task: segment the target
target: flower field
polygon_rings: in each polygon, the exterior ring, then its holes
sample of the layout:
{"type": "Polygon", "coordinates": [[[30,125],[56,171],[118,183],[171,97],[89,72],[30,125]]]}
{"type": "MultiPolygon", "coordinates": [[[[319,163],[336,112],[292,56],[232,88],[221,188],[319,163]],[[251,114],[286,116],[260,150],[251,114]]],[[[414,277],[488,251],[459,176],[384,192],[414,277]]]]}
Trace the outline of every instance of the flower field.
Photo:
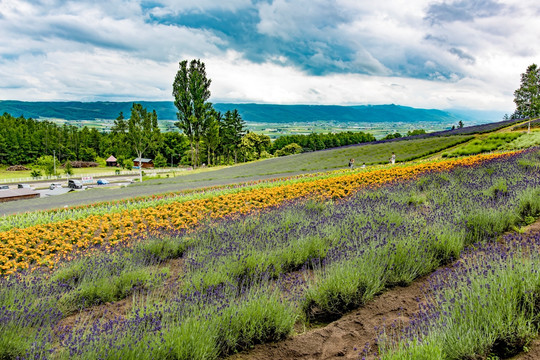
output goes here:
{"type": "MultiPolygon", "coordinates": [[[[529,265],[526,254],[540,253],[535,241],[525,242],[518,238],[508,251],[494,251],[499,235],[535,220],[540,214],[540,154],[538,148],[524,151],[362,170],[346,171],[222,191],[205,196],[105,214],[90,214],[75,221],[63,220],[6,230],[0,234],[8,266],[0,280],[0,358],[54,359],[215,359],[250,348],[255,344],[283,339],[294,331],[295,325],[306,326],[314,322],[332,320],[363,304],[388,287],[407,284],[464,255],[463,270],[434,276],[433,304],[418,321],[419,327],[408,328],[404,334],[381,334],[379,355],[391,359],[414,359],[417,353],[427,358],[468,358],[521,351],[529,338],[538,332],[538,324],[526,316],[538,317],[538,309],[529,302],[535,298],[537,265],[529,265]],[[458,353],[445,349],[443,339],[463,338],[467,323],[460,328],[452,314],[460,314],[462,298],[475,315],[488,300],[469,301],[476,295],[488,296],[483,280],[494,270],[489,286],[499,283],[516,289],[507,293],[518,301],[498,318],[480,315],[467,321],[476,328],[495,331],[473,334],[458,347],[469,350],[458,353]],[[124,299],[126,306],[122,313],[82,316],[95,307],[124,299]],[[513,321],[505,315],[519,308],[526,314],[513,321]],[[532,274],[519,290],[512,282],[525,277],[524,273],[532,274]],[[500,270],[517,269],[506,283],[500,270]],[[476,256],[469,255],[469,246],[480,249],[476,256]],[[34,267],[41,262],[53,267],[34,267]],[[482,254],[500,254],[482,259],[482,254]],[[455,328],[440,325],[455,322],[455,328]],[[414,351],[418,344],[428,347],[414,351]]],[[[491,314],[504,306],[494,305],[484,313],[491,314]]]]}
{"type": "MultiPolygon", "coordinates": [[[[225,192],[221,195],[182,201],[162,201],[162,204],[146,203],[145,207],[130,209],[102,214],[89,214],[85,217],[85,212],[75,218],[20,228],[14,228],[0,232],[0,273],[9,274],[19,269],[25,269],[35,264],[53,267],[56,259],[71,253],[76,249],[83,250],[91,246],[106,244],[113,246],[120,242],[127,242],[131,239],[152,236],[164,231],[177,231],[191,228],[207,217],[220,218],[233,213],[246,213],[253,210],[273,206],[287,200],[309,196],[317,196],[323,198],[342,198],[362,188],[414,177],[423,173],[448,170],[456,166],[473,165],[488,159],[506,156],[512,153],[479,156],[451,161],[429,162],[412,165],[378,169],[373,171],[337,172],[325,177],[298,177],[296,182],[285,184],[273,182],[268,186],[248,188],[243,191],[225,192]]],[[[48,218],[46,213],[37,218],[42,221],[48,218]]],[[[144,204],[146,199],[138,199],[144,204]]]]}

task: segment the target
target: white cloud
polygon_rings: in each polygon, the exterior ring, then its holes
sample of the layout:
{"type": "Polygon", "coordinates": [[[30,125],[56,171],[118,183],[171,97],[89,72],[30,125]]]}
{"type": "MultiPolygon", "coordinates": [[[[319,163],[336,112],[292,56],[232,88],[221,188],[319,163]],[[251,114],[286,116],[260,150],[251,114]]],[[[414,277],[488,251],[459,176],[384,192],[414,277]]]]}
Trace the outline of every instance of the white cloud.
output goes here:
{"type": "Polygon", "coordinates": [[[180,1],[174,0],[158,0],[150,2],[157,5],[154,10],[162,14],[173,14],[184,13],[194,11],[202,12],[216,10],[235,11],[252,6],[252,2],[249,0],[228,0],[224,1],[208,0],[184,0],[180,1]]]}
{"type": "Polygon", "coordinates": [[[519,76],[529,64],[540,61],[540,51],[535,46],[540,29],[540,7],[535,0],[483,1],[494,6],[488,10],[477,8],[480,17],[459,17],[460,11],[452,13],[454,4],[465,6],[463,1],[444,0],[435,2],[430,0],[379,2],[351,0],[275,0],[258,2],[247,0],[217,1],[213,0],[159,1],[112,0],[50,1],[0,0],[0,98],[30,100],[171,100],[171,85],[179,60],[201,57],[212,80],[212,100],[273,103],[376,104],[389,103],[432,108],[464,107],[513,111],[513,91],[519,84],[519,76]],[[211,26],[220,21],[219,12],[236,13],[247,9],[257,16],[254,27],[240,30],[254,32],[233,47],[234,34],[225,35],[211,26]],[[183,14],[207,14],[213,20],[198,27],[174,22],[174,17],[183,14]],[[427,17],[429,9],[451,13],[437,13],[439,21],[433,22],[427,17]],[[266,60],[250,60],[261,50],[269,53],[266,60]],[[161,23],[152,17],[168,17],[173,20],[161,23]],[[267,48],[254,46],[262,39],[267,48]]]}
{"type": "Polygon", "coordinates": [[[469,108],[487,110],[512,109],[512,100],[500,93],[488,89],[489,85],[477,80],[465,79],[452,82],[436,82],[425,80],[406,78],[344,74],[337,74],[323,77],[310,75],[291,67],[283,67],[272,63],[254,64],[242,59],[238,53],[229,52],[227,57],[206,59],[208,75],[212,78],[212,101],[271,103],[294,104],[298,103],[309,104],[339,104],[343,105],[364,104],[385,104],[392,103],[425,108],[469,108]]]}

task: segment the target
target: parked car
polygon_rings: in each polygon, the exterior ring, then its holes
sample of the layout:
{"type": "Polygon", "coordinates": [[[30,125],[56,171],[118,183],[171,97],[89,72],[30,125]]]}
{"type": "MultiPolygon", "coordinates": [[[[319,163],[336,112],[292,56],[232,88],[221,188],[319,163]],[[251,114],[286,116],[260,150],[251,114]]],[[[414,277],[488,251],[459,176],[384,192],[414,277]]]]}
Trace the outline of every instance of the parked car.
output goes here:
{"type": "Polygon", "coordinates": [[[109,181],[105,179],[100,179],[98,180],[97,181],[97,185],[105,185],[109,184],[109,181]]]}
{"type": "Polygon", "coordinates": [[[0,185],[0,190],[9,190],[9,186],[7,185],[0,185]]]}
{"type": "Polygon", "coordinates": [[[72,179],[68,180],[68,187],[74,189],[82,189],[83,187],[83,185],[81,181],[79,180],[75,180],[72,179]]]}
{"type": "Polygon", "coordinates": [[[61,188],[62,186],[62,184],[58,183],[51,183],[49,187],[50,190],[54,190],[56,188],[61,188]]]}
{"type": "Polygon", "coordinates": [[[32,187],[28,184],[18,184],[17,188],[22,189],[32,189],[32,187]]]}

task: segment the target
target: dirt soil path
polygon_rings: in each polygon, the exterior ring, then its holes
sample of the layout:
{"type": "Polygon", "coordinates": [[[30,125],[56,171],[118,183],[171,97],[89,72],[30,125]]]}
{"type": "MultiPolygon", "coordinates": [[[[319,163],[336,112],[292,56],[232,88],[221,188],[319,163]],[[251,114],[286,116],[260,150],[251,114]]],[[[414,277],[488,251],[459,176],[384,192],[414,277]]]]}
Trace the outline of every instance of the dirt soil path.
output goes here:
{"type": "MultiPolygon", "coordinates": [[[[256,345],[254,349],[230,356],[227,360],[291,360],[295,359],[314,360],[347,359],[377,359],[377,339],[380,329],[397,324],[406,325],[419,310],[419,306],[424,300],[424,290],[427,286],[429,275],[417,280],[407,287],[398,287],[388,290],[360,308],[351,312],[322,328],[314,329],[275,343],[256,345]]],[[[512,360],[527,360],[540,359],[540,338],[530,344],[529,351],[518,355],[512,360]]],[[[540,232],[540,220],[523,230],[528,234],[534,234],[540,232]]]]}
{"type": "Polygon", "coordinates": [[[415,282],[408,287],[397,287],[387,291],[368,303],[364,306],[347,314],[338,320],[331,323],[325,327],[309,331],[277,343],[259,345],[249,352],[240,353],[230,357],[229,360],[250,360],[255,359],[259,360],[312,359],[361,359],[367,347],[371,354],[365,359],[375,359],[376,341],[378,330],[384,326],[390,326],[395,322],[407,323],[409,319],[418,311],[419,306],[418,299],[422,294],[422,288],[427,282],[427,276],[415,282]]]}

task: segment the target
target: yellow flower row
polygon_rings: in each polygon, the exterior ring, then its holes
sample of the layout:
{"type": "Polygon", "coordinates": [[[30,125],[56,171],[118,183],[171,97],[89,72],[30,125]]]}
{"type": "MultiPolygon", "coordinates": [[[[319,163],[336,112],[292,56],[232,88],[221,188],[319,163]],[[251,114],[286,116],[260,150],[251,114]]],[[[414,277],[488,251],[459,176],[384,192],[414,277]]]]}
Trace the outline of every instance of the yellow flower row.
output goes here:
{"type": "Polygon", "coordinates": [[[197,199],[152,207],[102,215],[93,215],[81,220],[69,220],[0,232],[0,274],[7,274],[36,265],[53,267],[58,259],[79,250],[83,250],[95,245],[113,246],[121,242],[128,242],[134,238],[145,238],[161,232],[192,228],[202,220],[208,218],[221,218],[233,213],[243,213],[279,204],[287,200],[309,196],[315,196],[325,198],[342,198],[362,188],[415,177],[420,174],[431,171],[445,171],[457,166],[473,165],[486,160],[511,154],[501,154],[479,155],[461,159],[432,162],[367,171],[363,170],[340,173],[336,176],[327,178],[254,189],[203,199],[197,199]]]}

